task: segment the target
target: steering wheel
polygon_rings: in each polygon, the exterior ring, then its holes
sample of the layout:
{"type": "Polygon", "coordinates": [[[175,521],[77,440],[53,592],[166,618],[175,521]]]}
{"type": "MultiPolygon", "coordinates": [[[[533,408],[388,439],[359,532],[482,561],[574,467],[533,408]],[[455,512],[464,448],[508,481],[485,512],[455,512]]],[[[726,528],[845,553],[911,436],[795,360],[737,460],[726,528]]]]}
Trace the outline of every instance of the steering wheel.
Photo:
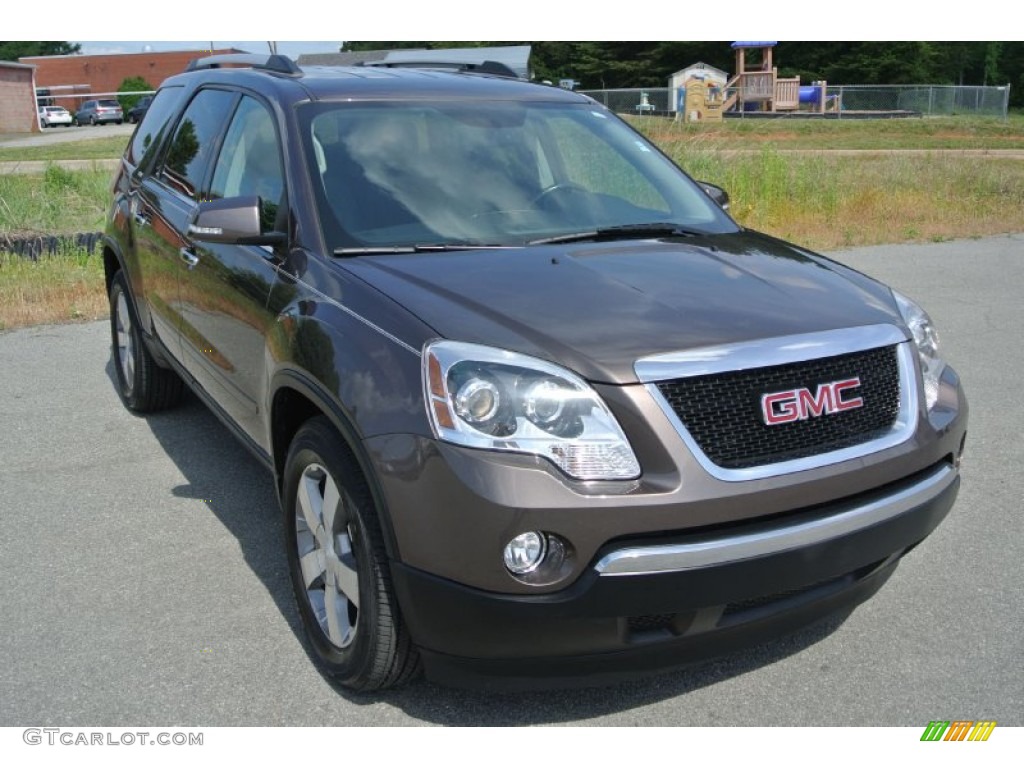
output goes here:
{"type": "Polygon", "coordinates": [[[589,196],[591,193],[585,188],[574,182],[567,181],[555,183],[545,188],[532,200],[531,205],[534,207],[542,207],[545,202],[553,195],[558,194],[580,194],[589,196]]]}

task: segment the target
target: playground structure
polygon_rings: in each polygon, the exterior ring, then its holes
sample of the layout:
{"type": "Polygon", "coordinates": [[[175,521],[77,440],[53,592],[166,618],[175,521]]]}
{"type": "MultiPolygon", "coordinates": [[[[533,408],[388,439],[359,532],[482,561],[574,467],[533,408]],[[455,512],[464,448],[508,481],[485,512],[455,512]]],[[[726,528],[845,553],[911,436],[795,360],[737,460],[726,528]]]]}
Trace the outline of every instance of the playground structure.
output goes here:
{"type": "Polygon", "coordinates": [[[715,82],[715,73],[721,72],[701,63],[675,74],[670,81],[670,88],[675,85],[680,75],[685,77],[692,73],[685,81],[685,97],[679,96],[675,113],[687,122],[721,119],[721,114],[732,112],[791,113],[799,111],[803,104],[810,111],[824,114],[827,108],[839,109],[837,103],[829,104],[827,85],[823,80],[807,86],[801,86],[799,77],[782,78],[773,64],[772,52],[777,41],[739,41],[731,44],[736,56],[736,71],[732,78],[723,84],[715,82]],[[751,65],[747,55],[754,51],[757,63],[751,65]]]}

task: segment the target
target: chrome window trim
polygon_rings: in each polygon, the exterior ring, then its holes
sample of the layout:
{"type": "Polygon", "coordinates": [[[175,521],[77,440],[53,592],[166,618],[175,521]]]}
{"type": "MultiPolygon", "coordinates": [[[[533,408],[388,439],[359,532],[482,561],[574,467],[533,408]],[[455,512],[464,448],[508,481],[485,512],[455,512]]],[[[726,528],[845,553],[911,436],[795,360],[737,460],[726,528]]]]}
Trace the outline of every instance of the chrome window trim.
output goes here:
{"type": "Polygon", "coordinates": [[[919,414],[918,384],[914,360],[916,351],[903,330],[893,325],[876,325],[818,333],[780,337],[667,354],[640,359],[633,367],[650,394],[702,468],[717,479],[729,482],[756,480],[813,469],[857,458],[894,447],[911,438],[917,429],[919,414]],[[734,469],[724,468],[712,462],[686,428],[655,384],[659,381],[781,365],[852,353],[895,344],[899,371],[900,400],[897,416],[890,431],[880,437],[858,445],[812,456],[748,468],[734,469]]]}
{"type": "Polygon", "coordinates": [[[943,464],[910,486],[875,500],[863,503],[850,503],[838,512],[819,519],[745,535],[729,536],[682,544],[629,547],[609,553],[596,562],[595,569],[601,576],[625,576],[684,571],[717,566],[804,548],[846,535],[899,516],[939,496],[957,479],[957,470],[950,464],[943,464]]]}

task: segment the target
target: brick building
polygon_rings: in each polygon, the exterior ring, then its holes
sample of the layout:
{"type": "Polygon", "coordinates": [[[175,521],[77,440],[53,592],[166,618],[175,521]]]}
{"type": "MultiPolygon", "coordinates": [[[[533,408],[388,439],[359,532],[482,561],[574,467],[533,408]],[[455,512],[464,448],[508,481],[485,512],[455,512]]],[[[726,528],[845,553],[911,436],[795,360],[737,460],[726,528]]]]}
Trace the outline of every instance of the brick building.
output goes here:
{"type": "MultiPolygon", "coordinates": [[[[36,66],[36,87],[49,89],[54,102],[71,110],[79,107],[83,99],[71,94],[115,92],[127,77],[142,77],[155,89],[168,77],[183,72],[190,60],[210,55],[210,50],[185,50],[179,51],[90,55],[69,55],[22,57],[19,62],[36,66]]],[[[240,53],[236,48],[214,49],[213,54],[240,53]]]]}
{"type": "Polygon", "coordinates": [[[33,77],[35,66],[10,62],[0,62],[0,133],[27,133],[39,130],[35,98],[33,77]]]}

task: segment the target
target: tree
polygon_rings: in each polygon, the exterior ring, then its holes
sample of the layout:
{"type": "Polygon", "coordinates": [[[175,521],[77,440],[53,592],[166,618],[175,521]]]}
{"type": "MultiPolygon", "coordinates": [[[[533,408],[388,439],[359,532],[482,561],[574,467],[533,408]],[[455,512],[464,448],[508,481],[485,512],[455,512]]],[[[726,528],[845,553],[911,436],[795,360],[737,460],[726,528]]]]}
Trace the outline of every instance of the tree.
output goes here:
{"type": "Polygon", "coordinates": [[[0,41],[0,60],[9,61],[17,61],[20,57],[35,56],[64,55],[79,53],[81,49],[80,44],[57,41],[34,42],[30,41],[0,41]]]}
{"type": "MultiPolygon", "coordinates": [[[[118,92],[151,91],[156,90],[145,79],[139,76],[133,76],[125,79],[118,88],[118,92]]],[[[130,95],[126,96],[119,96],[118,100],[121,105],[124,112],[126,113],[143,97],[139,95],[130,95]]]]}

